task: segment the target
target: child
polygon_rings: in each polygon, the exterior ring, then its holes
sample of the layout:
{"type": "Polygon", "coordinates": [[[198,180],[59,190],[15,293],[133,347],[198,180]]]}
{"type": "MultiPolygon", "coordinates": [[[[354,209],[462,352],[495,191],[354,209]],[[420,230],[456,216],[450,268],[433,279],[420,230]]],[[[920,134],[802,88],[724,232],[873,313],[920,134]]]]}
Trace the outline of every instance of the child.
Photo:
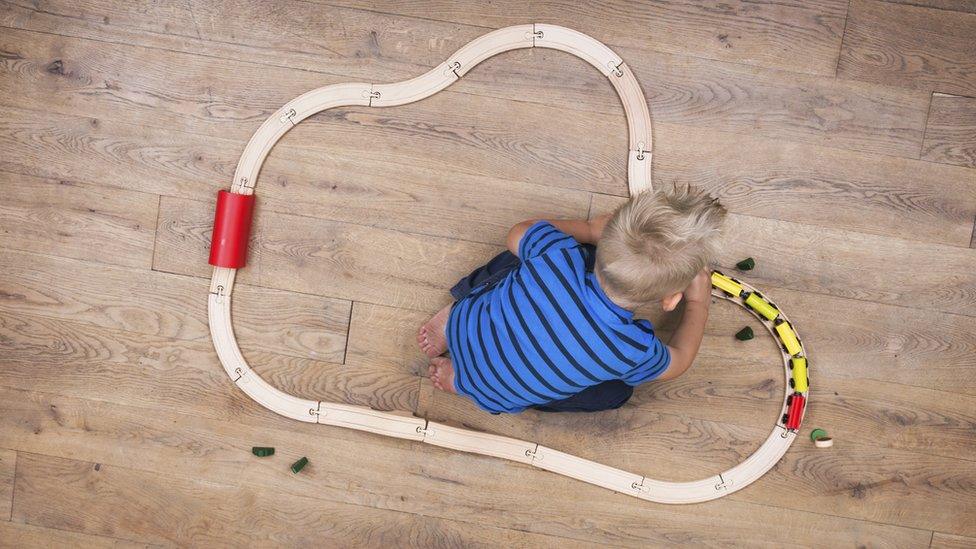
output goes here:
{"type": "Polygon", "coordinates": [[[418,345],[431,359],[430,376],[436,388],[465,395],[486,411],[515,413],[531,407],[547,411],[593,411],[618,408],[630,398],[635,385],[655,379],[674,379],[689,368],[699,349],[707,319],[711,284],[707,268],[725,216],[725,208],[697,188],[677,188],[639,193],[611,214],[590,220],[523,221],[511,228],[507,240],[508,250],[460,281],[451,291],[457,302],[441,310],[418,331],[418,345]],[[684,298],[685,312],[668,346],[656,338],[650,321],[633,318],[633,309],[658,300],[665,311],[673,311],[684,298]]]}

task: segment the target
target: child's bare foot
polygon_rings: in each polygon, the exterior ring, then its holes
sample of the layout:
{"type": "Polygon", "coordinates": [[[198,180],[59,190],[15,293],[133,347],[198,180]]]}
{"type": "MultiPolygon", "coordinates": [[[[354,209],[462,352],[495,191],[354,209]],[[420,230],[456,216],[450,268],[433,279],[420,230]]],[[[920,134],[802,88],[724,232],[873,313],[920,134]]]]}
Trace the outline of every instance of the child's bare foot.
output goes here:
{"type": "Polygon", "coordinates": [[[430,360],[429,376],[435,387],[446,392],[455,393],[454,382],[454,372],[453,365],[450,359],[446,357],[435,357],[430,360]]]}
{"type": "Polygon", "coordinates": [[[420,348],[428,357],[436,357],[444,354],[447,350],[447,344],[445,331],[451,308],[451,305],[447,305],[436,314],[418,330],[417,341],[420,348]]]}

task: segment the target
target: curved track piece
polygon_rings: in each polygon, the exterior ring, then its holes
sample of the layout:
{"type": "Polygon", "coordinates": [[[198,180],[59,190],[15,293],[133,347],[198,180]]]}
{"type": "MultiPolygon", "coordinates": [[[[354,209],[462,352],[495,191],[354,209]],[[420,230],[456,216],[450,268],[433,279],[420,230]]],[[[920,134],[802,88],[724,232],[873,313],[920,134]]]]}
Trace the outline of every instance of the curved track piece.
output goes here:
{"type": "MultiPolygon", "coordinates": [[[[782,416],[763,445],[742,463],[718,475],[692,482],[665,482],[610,467],[528,441],[473,431],[428,421],[405,412],[381,412],[366,407],[297,398],[272,387],[252,370],[240,352],[232,327],[231,300],[236,268],[215,267],[208,300],[209,323],[214,346],[221,362],[233,382],[258,403],[276,413],[300,421],[357,429],[391,437],[414,440],[447,448],[521,462],[639,498],[660,503],[690,503],[711,500],[745,487],[768,471],[782,457],[794,439],[807,401],[806,354],[792,324],[779,309],[749,285],[716,272],[712,274],[713,296],[738,303],[757,318],[781,344],[786,382],[782,416]],[[802,360],[794,375],[804,376],[799,382],[791,377],[791,365],[802,360]],[[790,390],[794,383],[802,393],[790,390]]],[[[561,50],[587,61],[607,77],[620,96],[628,122],[629,136],[628,180],[631,194],[651,188],[651,122],[645,98],[632,72],[614,52],[597,40],[570,29],[542,23],[501,28],[468,43],[442,64],[411,80],[390,84],[352,83],[326,86],[303,94],[285,105],[263,123],[246,146],[235,173],[231,193],[253,195],[258,174],[269,151],[286,132],[303,119],[329,108],[355,105],[377,107],[400,105],[424,99],[448,87],[481,61],[499,53],[520,48],[543,47],[561,50]]]]}

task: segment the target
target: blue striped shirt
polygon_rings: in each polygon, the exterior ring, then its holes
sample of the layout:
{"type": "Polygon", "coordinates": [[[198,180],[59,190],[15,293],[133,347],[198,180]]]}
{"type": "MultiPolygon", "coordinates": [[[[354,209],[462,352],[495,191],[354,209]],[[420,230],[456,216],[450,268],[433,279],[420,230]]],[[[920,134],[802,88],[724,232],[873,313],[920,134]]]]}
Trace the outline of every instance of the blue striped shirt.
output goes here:
{"type": "Polygon", "coordinates": [[[520,265],[495,286],[477,289],[453,305],[447,327],[449,350],[455,371],[455,389],[489,412],[518,412],[530,406],[560,400],[606,380],[619,380],[635,385],[654,379],[665,371],[671,359],[667,347],[656,337],[650,321],[633,319],[633,313],[613,303],[601,289],[594,274],[586,271],[584,251],[575,239],[541,220],[528,229],[519,243],[520,265]]]}

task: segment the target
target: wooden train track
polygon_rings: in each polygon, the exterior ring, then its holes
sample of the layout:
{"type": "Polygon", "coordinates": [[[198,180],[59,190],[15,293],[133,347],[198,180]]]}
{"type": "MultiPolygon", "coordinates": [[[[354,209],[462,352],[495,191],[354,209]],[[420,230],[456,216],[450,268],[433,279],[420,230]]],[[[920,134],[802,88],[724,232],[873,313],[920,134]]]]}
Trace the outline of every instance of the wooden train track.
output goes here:
{"type": "Polygon", "coordinates": [[[667,482],[617,469],[529,441],[473,431],[430,421],[405,412],[383,412],[360,406],[298,398],[272,387],[250,368],[239,349],[232,327],[231,302],[236,270],[244,266],[255,184],[266,155],[285,133],[307,117],[327,109],[344,106],[390,107],[418,101],[445,89],[480,62],[492,56],[513,49],[539,47],[561,50],[583,59],[605,75],[619,95],[625,111],[629,132],[628,181],[631,194],[651,188],[651,121],[645,98],[631,70],[613,51],[595,39],[568,28],[544,24],[527,24],[498,29],[468,43],[442,64],[411,80],[389,84],[351,83],[324,86],[297,97],[267,119],[250,139],[238,164],[230,192],[220,191],[210,261],[215,266],[208,300],[209,322],[213,343],[220,360],[233,382],[254,400],[275,413],[300,421],[355,429],[523,463],[646,500],[662,503],[691,503],[712,500],[747,486],[775,465],[794,440],[807,402],[806,353],[792,325],[779,309],[748,284],[713,272],[713,296],[738,303],[757,318],[781,344],[786,384],[782,414],[765,443],[742,463],[717,475],[692,482],[667,482]]]}

